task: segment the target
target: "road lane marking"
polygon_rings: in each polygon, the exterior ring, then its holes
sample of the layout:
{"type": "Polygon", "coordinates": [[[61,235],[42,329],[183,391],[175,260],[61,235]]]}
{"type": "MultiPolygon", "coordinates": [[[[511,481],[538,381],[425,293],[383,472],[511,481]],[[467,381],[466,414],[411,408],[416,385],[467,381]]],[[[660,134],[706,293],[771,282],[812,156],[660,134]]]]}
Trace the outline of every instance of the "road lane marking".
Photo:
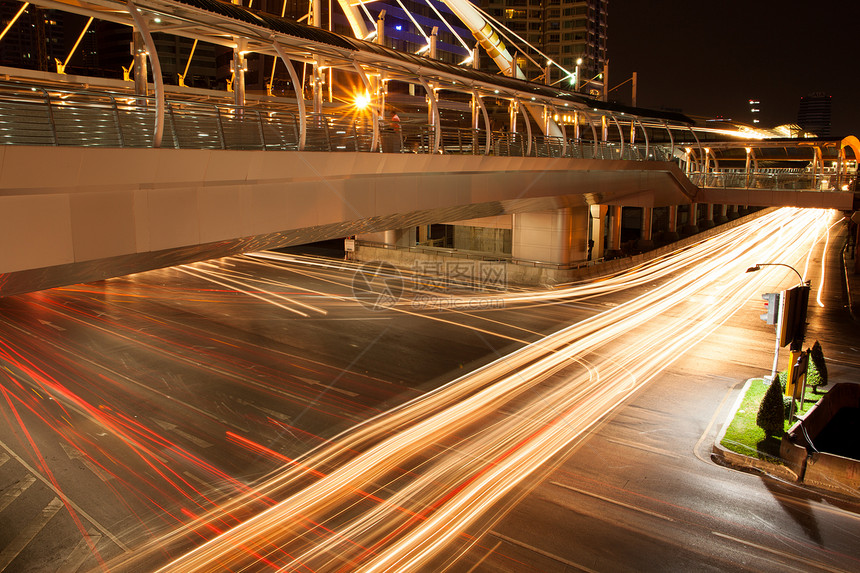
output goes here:
{"type": "Polygon", "coordinates": [[[681,456],[674,452],[641,444],[618,439],[606,438],[604,439],[608,442],[624,446],[649,452],[673,458],[680,458],[681,456]]]}
{"type": "Polygon", "coordinates": [[[1,466],[6,463],[9,459],[11,459],[8,455],[1,453],[0,454],[0,466],[1,466]]]}
{"type": "Polygon", "coordinates": [[[113,475],[103,470],[93,463],[79,450],[62,442],[60,444],[70,460],[78,460],[102,481],[106,483],[113,478],[113,475]]]}
{"type": "Polygon", "coordinates": [[[491,555],[496,551],[503,541],[500,539],[497,543],[484,554],[466,573],[472,573],[491,555]]]}
{"type": "Polygon", "coordinates": [[[818,561],[814,561],[799,555],[788,553],[744,540],[718,532],[712,531],[712,535],[722,538],[778,556],[789,560],[798,561],[815,568],[836,573],[849,573],[849,570],[832,567],[818,561]]]}
{"type": "Polygon", "coordinates": [[[107,529],[85,511],[77,504],[67,497],[62,494],[52,483],[39,473],[22,458],[16,454],[8,445],[0,440],[0,446],[4,449],[19,463],[34,476],[41,481],[56,494],[60,496],[66,497],[66,503],[78,514],[82,516],[96,527],[113,542],[124,552],[130,552],[129,548],[107,529]]]}
{"type": "Polygon", "coordinates": [[[91,529],[79,541],[73,549],[63,561],[62,565],[57,569],[56,573],[76,573],[91,554],[91,546],[95,547],[101,539],[102,536],[95,531],[91,529]]]}
{"type": "Polygon", "coordinates": [[[599,573],[596,571],[556,555],[519,541],[494,531],[490,531],[490,534],[508,543],[528,550],[581,571],[584,571],[588,573],[599,573]]]}
{"type": "Polygon", "coordinates": [[[45,526],[48,522],[63,506],[62,501],[55,496],[52,501],[42,509],[39,517],[29,522],[18,534],[0,554],[0,571],[5,570],[8,565],[11,564],[20,553],[45,526]]]}
{"type": "Polygon", "coordinates": [[[296,378],[303,381],[308,384],[322,387],[326,390],[330,390],[352,397],[357,397],[359,394],[340,388],[333,386],[334,381],[330,384],[325,384],[319,381],[304,377],[298,376],[293,376],[296,378]]]}
{"type": "Polygon", "coordinates": [[[152,421],[153,421],[164,430],[170,431],[187,440],[199,447],[204,449],[212,447],[213,444],[186,432],[181,429],[175,424],[161,420],[151,416],[152,421]]]}
{"type": "Polygon", "coordinates": [[[242,399],[243,398],[235,398],[235,401],[240,404],[259,410],[266,414],[283,422],[290,422],[290,416],[287,415],[281,412],[276,411],[257,404],[252,403],[242,399]]]}
{"type": "Polygon", "coordinates": [[[550,481],[549,483],[568,490],[588,496],[616,505],[645,514],[672,522],[674,522],[674,519],[665,515],[648,510],[626,503],[583,490],[554,481],[550,481]]]}
{"type": "Polygon", "coordinates": [[[31,485],[36,481],[36,478],[31,475],[27,475],[24,479],[19,482],[15,487],[0,496],[0,511],[3,511],[7,507],[31,485]]]}

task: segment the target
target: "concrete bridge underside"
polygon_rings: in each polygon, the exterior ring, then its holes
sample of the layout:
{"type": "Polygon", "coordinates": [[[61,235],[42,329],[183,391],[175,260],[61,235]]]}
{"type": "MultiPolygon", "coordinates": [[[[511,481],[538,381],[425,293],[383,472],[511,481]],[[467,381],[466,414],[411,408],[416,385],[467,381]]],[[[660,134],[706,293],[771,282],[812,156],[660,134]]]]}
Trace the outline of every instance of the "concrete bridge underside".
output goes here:
{"type": "Polygon", "coordinates": [[[347,153],[0,146],[0,296],[95,280],[250,251],[432,223],[599,204],[656,207],[694,202],[698,190],[673,163],[475,156],[347,153]]]}

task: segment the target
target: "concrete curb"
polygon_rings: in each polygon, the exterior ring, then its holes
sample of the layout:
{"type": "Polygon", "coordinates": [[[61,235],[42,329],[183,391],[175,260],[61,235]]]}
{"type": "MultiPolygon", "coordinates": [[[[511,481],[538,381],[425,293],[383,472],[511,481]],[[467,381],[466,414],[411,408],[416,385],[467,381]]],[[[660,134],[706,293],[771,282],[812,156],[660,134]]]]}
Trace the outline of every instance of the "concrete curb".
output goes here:
{"type": "Polygon", "coordinates": [[[721,443],[729,426],[733,420],[751,383],[759,378],[754,378],[746,381],[734,405],[729,411],[712,449],[712,453],[718,462],[728,467],[742,471],[763,473],[772,477],[787,481],[797,482],[799,476],[784,465],[737,453],[729,450],[722,446],[721,443]]]}

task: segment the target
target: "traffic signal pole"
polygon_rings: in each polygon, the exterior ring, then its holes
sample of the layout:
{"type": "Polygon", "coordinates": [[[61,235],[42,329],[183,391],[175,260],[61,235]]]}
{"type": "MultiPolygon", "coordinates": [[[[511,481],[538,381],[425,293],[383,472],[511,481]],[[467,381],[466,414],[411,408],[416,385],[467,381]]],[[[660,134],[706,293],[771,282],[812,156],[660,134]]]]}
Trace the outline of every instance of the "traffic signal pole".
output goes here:
{"type": "MultiPolygon", "coordinates": [[[[777,303],[776,306],[777,319],[776,324],[775,347],[772,369],[771,376],[771,384],[777,379],[777,373],[780,344],[780,334],[782,326],[783,313],[781,304],[777,303]]],[[[777,293],[778,300],[781,298],[777,293]]]]}

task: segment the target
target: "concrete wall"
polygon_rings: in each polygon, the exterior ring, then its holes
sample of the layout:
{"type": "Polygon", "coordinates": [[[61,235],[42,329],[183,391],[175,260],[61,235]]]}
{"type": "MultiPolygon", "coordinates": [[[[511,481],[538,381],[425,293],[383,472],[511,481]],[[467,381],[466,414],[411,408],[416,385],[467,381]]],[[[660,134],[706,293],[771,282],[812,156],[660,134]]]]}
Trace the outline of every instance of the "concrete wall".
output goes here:
{"type": "Polygon", "coordinates": [[[841,408],[860,406],[860,385],[849,383],[839,383],[827,392],[820,402],[811,408],[804,419],[792,426],[787,436],[783,438],[780,451],[782,455],[806,484],[834,491],[855,495],[860,494],[860,460],[855,460],[828,453],[815,452],[808,456],[807,441],[801,428],[805,428],[813,444],[819,434],[841,408]]]}
{"type": "Polygon", "coordinates": [[[456,225],[453,229],[453,248],[459,250],[478,251],[490,254],[501,254],[510,255],[512,246],[512,233],[511,229],[466,226],[456,225]]]}
{"type": "Polygon", "coordinates": [[[588,227],[589,210],[587,206],[576,208],[570,208],[539,212],[514,214],[512,234],[512,255],[515,260],[536,261],[561,265],[567,265],[572,261],[585,260],[587,255],[588,227]]]}

